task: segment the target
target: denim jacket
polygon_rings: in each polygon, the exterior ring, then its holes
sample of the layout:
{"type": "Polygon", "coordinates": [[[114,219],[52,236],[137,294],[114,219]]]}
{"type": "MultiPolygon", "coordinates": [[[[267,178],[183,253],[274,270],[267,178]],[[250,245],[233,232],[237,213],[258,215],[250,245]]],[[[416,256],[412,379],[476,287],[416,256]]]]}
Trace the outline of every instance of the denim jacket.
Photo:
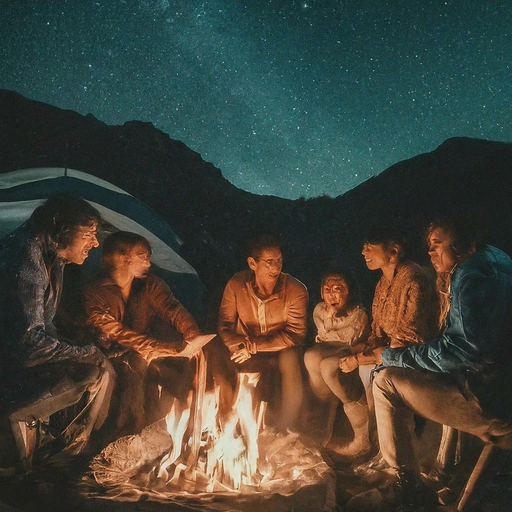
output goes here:
{"type": "Polygon", "coordinates": [[[452,276],[450,295],[450,307],[445,328],[440,336],[423,345],[415,345],[410,347],[384,350],[382,354],[382,366],[393,366],[447,373],[457,373],[467,377],[470,388],[486,407],[493,409],[500,408],[500,402],[505,393],[512,391],[512,260],[502,251],[491,246],[487,246],[472,255],[456,268],[452,276]]]}
{"type": "Polygon", "coordinates": [[[0,301],[0,352],[3,369],[12,373],[15,366],[31,367],[52,361],[59,361],[82,356],[87,354],[88,348],[73,346],[59,337],[53,323],[61,294],[65,261],[59,258],[50,241],[41,236],[33,236],[28,225],[24,225],[0,242],[0,277],[2,291],[0,301]]]}

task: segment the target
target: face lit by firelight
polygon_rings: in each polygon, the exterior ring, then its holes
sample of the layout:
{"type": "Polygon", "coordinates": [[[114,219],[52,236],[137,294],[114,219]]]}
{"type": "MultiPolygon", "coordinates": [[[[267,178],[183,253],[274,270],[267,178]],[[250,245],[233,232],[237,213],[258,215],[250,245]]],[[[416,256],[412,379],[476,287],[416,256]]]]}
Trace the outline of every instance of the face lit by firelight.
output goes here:
{"type": "Polygon", "coordinates": [[[428,235],[428,252],[433,266],[437,273],[450,272],[454,267],[458,261],[458,257],[453,246],[453,240],[451,235],[440,228],[433,228],[428,235]]]}
{"type": "Polygon", "coordinates": [[[321,288],[321,296],[333,315],[337,316],[345,309],[349,293],[349,288],[345,279],[339,275],[333,275],[327,277],[324,281],[321,288]]]}
{"type": "Polygon", "coordinates": [[[97,224],[95,223],[88,226],[80,226],[76,229],[74,237],[71,242],[66,248],[58,250],[58,255],[69,263],[74,263],[79,265],[83,264],[85,260],[88,256],[91,249],[100,246],[97,237],[97,224]]]}

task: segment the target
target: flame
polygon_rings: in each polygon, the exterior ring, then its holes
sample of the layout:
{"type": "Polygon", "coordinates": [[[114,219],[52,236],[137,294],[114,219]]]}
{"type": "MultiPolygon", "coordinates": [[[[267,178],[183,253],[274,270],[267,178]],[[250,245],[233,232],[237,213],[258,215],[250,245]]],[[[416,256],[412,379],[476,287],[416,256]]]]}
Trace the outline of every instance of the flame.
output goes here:
{"type": "Polygon", "coordinates": [[[190,406],[192,399],[189,395],[187,408],[181,409],[177,401],[165,419],[167,430],[173,441],[172,451],[161,460],[157,475],[159,479],[166,477],[167,483],[175,486],[183,477],[192,482],[201,474],[202,487],[211,492],[215,490],[217,482],[238,491],[242,486],[256,485],[263,479],[258,470],[259,451],[258,446],[258,436],[263,424],[263,418],[266,404],[255,400],[256,387],[260,377],[260,373],[245,373],[239,375],[237,398],[230,417],[221,426],[218,420],[218,388],[215,392],[206,394],[201,408],[201,440],[198,460],[190,460],[186,464],[188,444],[184,440],[191,413],[190,406]]]}
{"type": "Polygon", "coordinates": [[[227,420],[221,421],[218,416],[219,390],[208,393],[192,392],[184,403],[176,401],[165,420],[149,426],[139,435],[118,439],[93,460],[90,468],[93,482],[102,486],[102,498],[133,500],[141,496],[158,501],[183,502],[184,496],[195,497],[186,502],[189,507],[197,506],[201,511],[207,502],[210,510],[224,510],[220,497],[247,495],[270,496],[276,494],[288,497],[304,486],[321,486],[322,499],[310,502],[309,510],[327,510],[335,501],[335,475],[323,460],[316,447],[304,444],[298,434],[276,432],[264,426],[266,403],[257,399],[256,387],[261,376],[257,373],[244,373],[239,375],[237,398],[231,414],[227,420]]]}

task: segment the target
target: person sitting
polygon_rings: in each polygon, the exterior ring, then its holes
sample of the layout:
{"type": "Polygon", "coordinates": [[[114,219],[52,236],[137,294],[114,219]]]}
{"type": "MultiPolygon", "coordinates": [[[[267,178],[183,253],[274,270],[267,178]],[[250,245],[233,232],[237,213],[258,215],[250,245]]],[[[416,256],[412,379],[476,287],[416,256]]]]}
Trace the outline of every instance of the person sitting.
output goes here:
{"type": "Polygon", "coordinates": [[[349,372],[359,365],[368,364],[374,365],[380,363],[380,354],[385,347],[395,348],[415,344],[423,343],[438,332],[439,305],[434,283],[424,268],[414,262],[407,260],[405,254],[405,242],[400,232],[391,227],[383,226],[374,226],[367,235],[362,252],[367,268],[373,271],[380,270],[382,274],[376,286],[372,306],[372,318],[371,331],[363,352],[343,358],[340,362],[340,368],[344,371],[349,372]]]}
{"type": "MultiPolygon", "coordinates": [[[[262,235],[252,239],[249,244],[247,262],[249,269],[236,273],[228,282],[225,287],[219,311],[218,328],[219,336],[227,347],[238,372],[265,372],[269,367],[277,365],[281,379],[281,405],[275,426],[280,431],[296,428],[303,395],[303,385],[299,350],[306,334],[308,295],[305,285],[290,275],[282,272],[283,261],[280,242],[272,235],[262,235]]],[[[231,381],[220,391],[227,397],[221,402],[233,405],[235,383],[231,381]]]]}
{"type": "Polygon", "coordinates": [[[411,433],[414,414],[477,436],[486,442],[511,432],[512,409],[509,398],[512,391],[512,343],[512,259],[498,248],[483,244],[481,235],[471,220],[454,217],[432,222],[428,229],[428,251],[433,267],[445,283],[444,327],[441,333],[424,344],[412,344],[407,346],[386,348],[381,355],[382,363],[375,375],[373,386],[379,438],[381,451],[389,466],[397,471],[401,500],[409,510],[421,510],[421,506],[429,499],[418,473],[419,468],[414,452],[411,433]]]}
{"type": "Polygon", "coordinates": [[[14,408],[21,407],[55,437],[58,443],[66,442],[63,451],[71,455],[83,453],[89,445],[91,432],[100,428],[107,417],[115,374],[108,361],[94,344],[79,346],[62,336],[53,323],[61,296],[65,266],[69,264],[82,265],[92,249],[98,247],[97,229],[101,221],[100,214],[85,200],[69,195],[59,194],[51,197],[35,209],[28,221],[0,242],[0,269],[2,288],[0,311],[0,330],[2,337],[0,364],[0,375],[3,403],[10,403],[14,408]],[[56,413],[79,403],[83,397],[89,403],[62,432],[57,432],[49,423],[56,413]]]}
{"type": "Polygon", "coordinates": [[[321,296],[323,301],[317,304],[313,312],[313,318],[317,331],[314,345],[304,353],[304,362],[308,373],[310,385],[314,395],[324,402],[328,402],[329,408],[327,420],[327,435],[321,444],[326,445],[330,439],[339,401],[343,404],[345,413],[351,424],[354,431],[354,453],[360,452],[359,446],[369,446],[368,438],[368,412],[364,387],[357,371],[342,373],[339,368],[339,358],[361,350],[357,347],[365,342],[369,333],[369,321],[367,313],[360,303],[357,285],[348,274],[336,271],[325,274],[321,283],[321,296]]]}
{"type": "Polygon", "coordinates": [[[384,349],[381,355],[382,363],[375,375],[373,386],[381,451],[389,465],[397,471],[402,501],[411,510],[417,510],[425,497],[425,489],[418,474],[418,468],[411,437],[411,419],[413,414],[418,414],[433,421],[477,436],[487,442],[511,431],[512,410],[509,399],[512,389],[512,344],[512,259],[501,250],[483,243],[482,234],[471,219],[453,217],[432,221],[427,232],[428,252],[433,266],[442,282],[446,283],[444,305],[441,309],[444,328],[440,334],[424,344],[384,349]]]}
{"type": "MultiPolygon", "coordinates": [[[[367,235],[362,252],[368,269],[381,271],[382,275],[376,286],[372,306],[372,317],[371,332],[365,344],[360,352],[339,359],[339,367],[343,373],[351,374],[358,366],[368,366],[373,367],[380,362],[380,355],[385,346],[399,347],[411,344],[420,344],[437,332],[438,302],[433,280],[421,266],[405,259],[405,243],[401,233],[392,227],[379,225],[372,228],[367,235]]],[[[330,447],[337,456],[346,456],[358,451],[363,453],[370,452],[370,443],[365,446],[359,443],[330,447]]],[[[370,387],[369,374],[364,385],[370,387]]],[[[362,436],[358,438],[365,442],[370,438],[362,436]]],[[[369,409],[373,409],[372,402],[369,409]]]]}
{"type": "Polygon", "coordinates": [[[163,280],[149,272],[150,266],[151,247],[147,239],[135,233],[119,231],[111,234],[103,241],[103,253],[104,271],[84,290],[84,301],[88,324],[95,329],[101,347],[109,357],[118,374],[116,393],[118,408],[115,430],[116,436],[138,433],[149,423],[161,418],[168,412],[174,396],[186,402],[195,370],[187,360],[201,350],[201,332],[193,317],[174,296],[170,289],[163,280]],[[161,394],[158,386],[162,386],[161,394]]]}

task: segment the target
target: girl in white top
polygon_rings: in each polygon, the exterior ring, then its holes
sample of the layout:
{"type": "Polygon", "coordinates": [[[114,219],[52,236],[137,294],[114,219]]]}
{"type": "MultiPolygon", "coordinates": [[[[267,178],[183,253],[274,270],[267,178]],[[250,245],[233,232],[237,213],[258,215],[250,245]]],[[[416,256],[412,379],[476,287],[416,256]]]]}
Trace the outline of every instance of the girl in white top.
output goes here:
{"type": "Polygon", "coordinates": [[[327,444],[331,436],[333,423],[340,400],[349,416],[352,403],[364,400],[364,388],[357,371],[349,373],[341,372],[338,365],[339,359],[361,351],[370,331],[370,327],[367,313],[359,303],[358,288],[348,275],[340,272],[330,272],[324,276],[321,285],[321,296],[323,301],[314,308],[313,317],[317,330],[315,345],[307,350],[304,356],[304,360],[313,394],[322,401],[330,404],[327,422],[327,434],[323,444],[327,444]]]}

